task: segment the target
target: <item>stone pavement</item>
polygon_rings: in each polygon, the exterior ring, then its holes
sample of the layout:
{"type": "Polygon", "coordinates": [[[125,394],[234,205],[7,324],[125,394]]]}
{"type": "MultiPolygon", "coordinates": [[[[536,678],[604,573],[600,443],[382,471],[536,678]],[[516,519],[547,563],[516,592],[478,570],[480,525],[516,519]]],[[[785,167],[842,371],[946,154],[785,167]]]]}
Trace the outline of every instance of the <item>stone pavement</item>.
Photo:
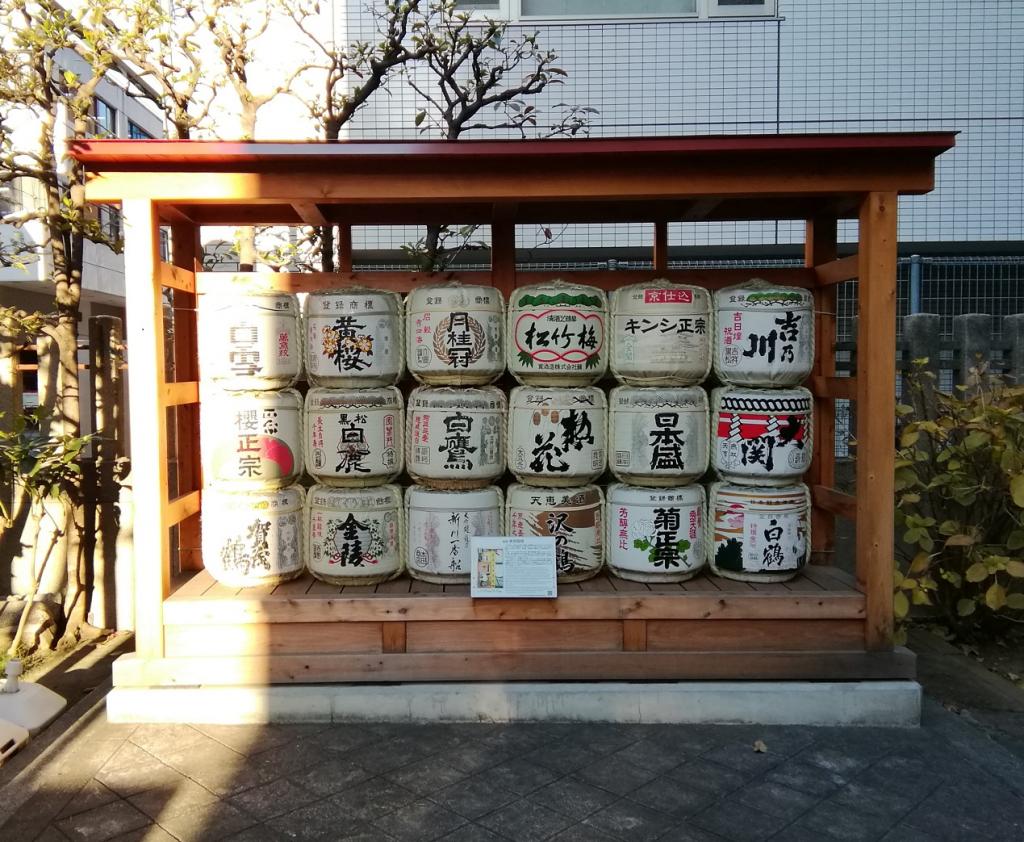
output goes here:
{"type": "Polygon", "coordinates": [[[1002,745],[978,722],[928,699],[920,730],[729,726],[638,726],[545,724],[185,726],[109,725],[100,704],[11,784],[32,792],[0,829],[2,842],[109,840],[280,842],[287,840],[448,840],[454,842],[493,840],[579,842],[670,840],[709,842],[872,840],[1024,840],[1024,758],[1002,745]]]}

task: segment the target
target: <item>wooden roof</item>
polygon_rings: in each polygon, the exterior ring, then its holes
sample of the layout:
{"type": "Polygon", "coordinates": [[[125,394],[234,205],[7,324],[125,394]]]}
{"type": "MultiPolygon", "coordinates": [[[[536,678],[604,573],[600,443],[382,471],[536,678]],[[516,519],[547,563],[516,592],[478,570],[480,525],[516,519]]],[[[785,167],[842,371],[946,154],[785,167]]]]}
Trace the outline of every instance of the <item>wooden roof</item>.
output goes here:
{"type": "Polygon", "coordinates": [[[725,136],[498,141],[251,142],[152,140],[90,140],[73,143],[69,152],[87,167],[87,199],[112,203],[131,198],[152,198],[165,221],[189,221],[201,224],[405,224],[437,222],[456,224],[502,222],[533,223],[808,219],[821,216],[856,217],[861,198],[870,190],[920,195],[934,188],[934,158],[954,145],[955,132],[924,133],[725,136]]]}

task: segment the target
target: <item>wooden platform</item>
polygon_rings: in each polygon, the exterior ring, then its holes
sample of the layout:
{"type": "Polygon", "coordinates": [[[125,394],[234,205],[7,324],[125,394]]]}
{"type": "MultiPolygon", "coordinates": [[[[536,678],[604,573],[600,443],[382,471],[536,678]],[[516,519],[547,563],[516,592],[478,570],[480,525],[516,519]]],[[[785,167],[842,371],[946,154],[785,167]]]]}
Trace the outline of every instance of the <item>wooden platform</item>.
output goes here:
{"type": "Polygon", "coordinates": [[[706,576],[678,585],[643,585],[604,575],[583,583],[561,586],[556,600],[471,599],[468,586],[437,586],[405,578],[372,587],[335,587],[307,577],[272,588],[236,590],[220,585],[205,570],[181,582],[164,604],[165,658],[121,660],[114,674],[117,686],[254,684],[259,683],[404,681],[781,678],[822,680],[913,677],[912,656],[905,652],[865,652],[865,599],[850,576],[832,568],[813,567],[790,583],[754,585],[706,576]]]}

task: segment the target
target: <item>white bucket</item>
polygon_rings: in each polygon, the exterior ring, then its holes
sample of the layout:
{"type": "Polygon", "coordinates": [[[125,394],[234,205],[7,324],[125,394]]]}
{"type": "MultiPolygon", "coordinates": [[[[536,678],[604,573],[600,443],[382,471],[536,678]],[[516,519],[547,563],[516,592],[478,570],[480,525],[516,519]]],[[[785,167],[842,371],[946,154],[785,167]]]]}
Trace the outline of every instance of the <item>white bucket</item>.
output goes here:
{"type": "Polygon", "coordinates": [[[297,577],[303,573],[302,532],[301,526],[304,492],[298,485],[278,490],[240,493],[231,493],[212,488],[204,489],[201,524],[203,558],[206,569],[218,581],[230,587],[251,587],[277,584],[297,577]]]}
{"type": "Polygon", "coordinates": [[[481,489],[460,492],[432,490],[413,486],[406,490],[407,570],[412,577],[437,584],[464,584],[469,582],[471,569],[469,543],[472,536],[500,536],[503,532],[503,495],[499,488],[492,486],[481,489]]]}
{"type": "Polygon", "coordinates": [[[619,288],[610,293],[611,326],[611,372],[624,384],[642,386],[665,385],[687,386],[703,382],[711,368],[712,307],[710,294],[703,288],[672,283],[662,279],[619,288]]]}
{"type": "Polygon", "coordinates": [[[613,483],[607,490],[607,560],[610,571],[621,578],[642,582],[660,583],[685,581],[699,573],[705,565],[706,541],[704,533],[705,511],[705,493],[703,487],[696,485],[673,488],[645,488],[613,483]]]}
{"type": "Polygon", "coordinates": [[[513,537],[555,537],[557,581],[561,583],[573,583],[591,578],[600,572],[604,559],[603,495],[600,488],[592,485],[570,488],[540,488],[513,483],[507,490],[506,519],[506,534],[513,537]]]}
{"type": "Polygon", "coordinates": [[[698,480],[707,471],[709,456],[708,433],[709,412],[706,392],[700,387],[622,387],[611,390],[609,397],[609,468],[620,481],[647,486],[679,486],[698,480]]]}
{"type": "Polygon", "coordinates": [[[315,486],[309,490],[306,506],[306,566],[314,577],[330,584],[345,586],[373,585],[396,577],[403,571],[402,528],[402,491],[395,484],[369,488],[345,489],[315,486]]]}
{"type": "Polygon", "coordinates": [[[799,385],[810,373],[814,362],[814,319],[812,294],[806,289],[774,285],[755,279],[746,284],[729,287],[715,292],[715,326],[714,369],[720,380],[728,385],[775,387],[799,385]]]}
{"type": "Polygon", "coordinates": [[[798,481],[810,465],[812,456],[813,400],[811,393],[804,388],[768,390],[726,388],[714,390],[712,397],[712,465],[725,481],[749,485],[788,485],[798,481]]]}
{"type": "Polygon", "coordinates": [[[508,327],[508,369],[520,383],[534,385],[566,386],[595,384],[605,373],[608,361],[607,338],[608,307],[605,293],[600,288],[557,281],[517,288],[511,298],[508,327]]]}
{"type": "Polygon", "coordinates": [[[310,388],[305,400],[305,463],[307,472],[318,482],[326,485],[351,487],[379,485],[394,479],[404,467],[404,410],[401,392],[395,387],[361,389],[310,388]]]}
{"type": "Polygon", "coordinates": [[[311,292],[303,304],[306,366],[309,383],[313,385],[344,388],[359,388],[391,385],[400,381],[405,365],[402,306],[401,296],[393,292],[360,288],[311,292]]]}
{"type": "Polygon", "coordinates": [[[521,482],[545,487],[580,486],[595,480],[605,471],[607,455],[607,406],[604,392],[598,387],[565,388],[524,386],[513,389],[510,397],[508,445],[509,468],[521,482]]]}
{"type": "Polygon", "coordinates": [[[419,382],[434,385],[479,385],[491,383],[504,373],[504,300],[499,290],[488,286],[466,285],[454,283],[418,287],[406,298],[406,321],[407,363],[409,370],[419,382]]]}

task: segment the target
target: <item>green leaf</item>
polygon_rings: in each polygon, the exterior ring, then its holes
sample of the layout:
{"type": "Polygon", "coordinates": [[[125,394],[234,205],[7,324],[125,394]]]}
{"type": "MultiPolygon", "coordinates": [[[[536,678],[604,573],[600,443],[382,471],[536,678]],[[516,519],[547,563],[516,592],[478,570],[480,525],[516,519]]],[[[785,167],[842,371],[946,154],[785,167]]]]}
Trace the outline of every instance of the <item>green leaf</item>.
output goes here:
{"type": "Polygon", "coordinates": [[[1010,492],[1015,505],[1024,509],[1024,474],[1019,474],[1010,481],[1010,492]]]}
{"type": "Polygon", "coordinates": [[[960,525],[958,521],[954,520],[945,520],[938,526],[938,532],[943,535],[952,535],[960,531],[960,525]]]}
{"type": "Polygon", "coordinates": [[[1007,549],[1012,551],[1024,548],[1024,530],[1016,530],[1011,532],[1007,539],[1007,549]]]}
{"type": "Polygon", "coordinates": [[[1010,593],[1006,599],[1006,606],[1015,610],[1024,610],[1024,593],[1018,593],[1010,593]]]}
{"type": "Polygon", "coordinates": [[[976,603],[974,599],[965,598],[958,600],[956,608],[958,616],[963,617],[969,616],[975,612],[976,607],[976,603]]]}
{"type": "Polygon", "coordinates": [[[915,429],[903,431],[900,440],[900,446],[905,448],[915,445],[920,438],[920,433],[915,429]]]}
{"type": "Polygon", "coordinates": [[[976,583],[985,580],[989,575],[989,571],[985,564],[980,562],[976,562],[968,568],[965,575],[968,582],[976,583]]]}
{"type": "Polygon", "coordinates": [[[909,573],[914,574],[921,573],[927,570],[930,566],[931,558],[929,554],[925,552],[920,552],[913,559],[909,568],[909,573]]]}
{"type": "Polygon", "coordinates": [[[904,619],[907,615],[909,611],[909,601],[906,595],[903,591],[898,591],[894,597],[894,614],[897,619],[904,619]]]}
{"type": "Polygon", "coordinates": [[[950,536],[945,543],[945,547],[963,547],[970,546],[976,543],[976,539],[971,535],[963,533],[959,533],[950,536]]]}
{"type": "Polygon", "coordinates": [[[1024,562],[1017,560],[1011,560],[1006,563],[1006,570],[1012,578],[1024,578],[1024,562]]]}
{"type": "Polygon", "coordinates": [[[426,110],[421,110],[416,114],[414,122],[414,126],[420,126],[426,118],[427,114],[426,110]]]}
{"type": "Polygon", "coordinates": [[[987,606],[994,611],[998,611],[1006,605],[1007,598],[1005,589],[997,582],[994,582],[985,593],[985,601],[987,606]]]}
{"type": "Polygon", "coordinates": [[[986,444],[991,440],[991,435],[987,432],[979,430],[974,430],[964,439],[964,445],[968,451],[976,450],[986,444]]]}
{"type": "Polygon", "coordinates": [[[912,605],[931,605],[932,601],[927,591],[919,589],[913,592],[912,597],[912,605]]]}

